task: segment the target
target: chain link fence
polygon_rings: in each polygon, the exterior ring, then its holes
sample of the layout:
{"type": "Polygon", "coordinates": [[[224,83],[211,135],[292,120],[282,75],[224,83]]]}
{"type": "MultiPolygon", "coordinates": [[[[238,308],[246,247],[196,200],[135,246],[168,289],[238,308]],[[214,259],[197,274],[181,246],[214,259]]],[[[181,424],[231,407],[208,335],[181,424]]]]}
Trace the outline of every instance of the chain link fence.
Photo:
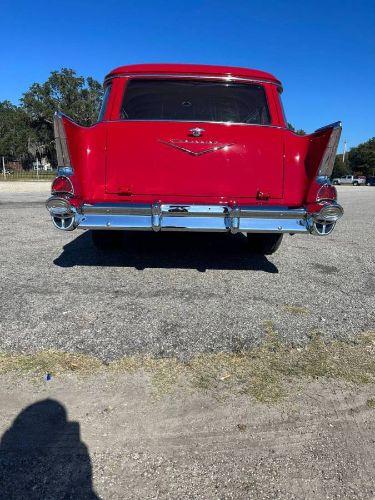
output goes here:
{"type": "Polygon", "coordinates": [[[21,160],[8,160],[4,157],[0,157],[0,182],[15,181],[51,181],[56,175],[56,169],[54,169],[48,164],[43,164],[38,161],[34,162],[26,168],[21,160]]]}

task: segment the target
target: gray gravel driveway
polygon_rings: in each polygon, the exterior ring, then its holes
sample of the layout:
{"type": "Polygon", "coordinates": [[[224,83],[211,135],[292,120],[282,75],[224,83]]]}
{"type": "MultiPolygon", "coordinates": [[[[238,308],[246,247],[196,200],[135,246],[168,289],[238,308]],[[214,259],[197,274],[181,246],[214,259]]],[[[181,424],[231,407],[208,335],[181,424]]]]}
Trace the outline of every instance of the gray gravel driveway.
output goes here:
{"type": "Polygon", "coordinates": [[[324,238],[302,235],[286,236],[280,249],[274,256],[260,257],[249,254],[242,235],[168,233],[160,234],[133,234],[126,239],[122,250],[106,255],[98,253],[92,245],[89,232],[76,231],[63,233],[53,228],[43,204],[46,193],[0,193],[1,276],[0,287],[0,350],[26,352],[49,348],[90,353],[108,360],[135,353],[149,353],[157,355],[175,355],[184,360],[197,353],[246,348],[259,341],[270,323],[288,342],[303,343],[313,331],[319,330],[328,337],[346,338],[375,328],[375,189],[370,187],[339,187],[339,198],[345,209],[345,217],[340,221],[334,234],[324,238]]]}

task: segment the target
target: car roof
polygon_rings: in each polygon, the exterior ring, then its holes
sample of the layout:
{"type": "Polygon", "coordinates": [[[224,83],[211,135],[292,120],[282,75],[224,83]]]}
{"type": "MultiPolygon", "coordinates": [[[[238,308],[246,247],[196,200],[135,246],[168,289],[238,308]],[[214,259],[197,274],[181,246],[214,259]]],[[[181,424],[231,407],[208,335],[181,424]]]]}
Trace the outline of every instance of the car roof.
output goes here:
{"type": "Polygon", "coordinates": [[[281,82],[276,77],[269,73],[259,70],[239,67],[227,66],[188,64],[162,63],[152,63],[150,64],[140,64],[120,66],[114,69],[108,73],[105,79],[118,76],[137,75],[177,75],[181,74],[186,75],[214,76],[252,79],[271,82],[281,86],[281,82]]]}

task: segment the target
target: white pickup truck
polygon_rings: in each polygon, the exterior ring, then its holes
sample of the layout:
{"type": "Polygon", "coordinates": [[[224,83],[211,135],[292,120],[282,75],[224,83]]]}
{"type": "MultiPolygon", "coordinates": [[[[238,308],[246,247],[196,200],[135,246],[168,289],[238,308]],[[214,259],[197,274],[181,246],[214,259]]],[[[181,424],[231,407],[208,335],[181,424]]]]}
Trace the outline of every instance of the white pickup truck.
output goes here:
{"type": "Polygon", "coordinates": [[[365,185],[366,181],[365,177],[359,177],[351,175],[347,175],[339,178],[334,178],[332,181],[333,184],[338,185],[352,185],[354,186],[365,185]]]}

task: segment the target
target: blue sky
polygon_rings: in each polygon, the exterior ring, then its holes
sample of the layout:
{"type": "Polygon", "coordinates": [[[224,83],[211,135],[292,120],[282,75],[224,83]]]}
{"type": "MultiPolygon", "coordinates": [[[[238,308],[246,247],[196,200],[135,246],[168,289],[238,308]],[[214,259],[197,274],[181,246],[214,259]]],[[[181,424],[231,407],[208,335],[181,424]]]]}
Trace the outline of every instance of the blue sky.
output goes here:
{"type": "Polygon", "coordinates": [[[285,84],[283,98],[288,120],[296,126],[310,132],[322,125],[341,119],[344,127],[343,136],[351,147],[375,135],[375,1],[320,0],[310,1],[185,1],[125,1],[51,0],[17,1],[1,0],[0,82],[0,100],[7,99],[17,103],[22,94],[33,82],[46,80],[51,70],[69,67],[86,76],[91,75],[100,80],[112,68],[123,64],[145,62],[188,62],[235,65],[262,69],[276,75],[285,84]]]}

